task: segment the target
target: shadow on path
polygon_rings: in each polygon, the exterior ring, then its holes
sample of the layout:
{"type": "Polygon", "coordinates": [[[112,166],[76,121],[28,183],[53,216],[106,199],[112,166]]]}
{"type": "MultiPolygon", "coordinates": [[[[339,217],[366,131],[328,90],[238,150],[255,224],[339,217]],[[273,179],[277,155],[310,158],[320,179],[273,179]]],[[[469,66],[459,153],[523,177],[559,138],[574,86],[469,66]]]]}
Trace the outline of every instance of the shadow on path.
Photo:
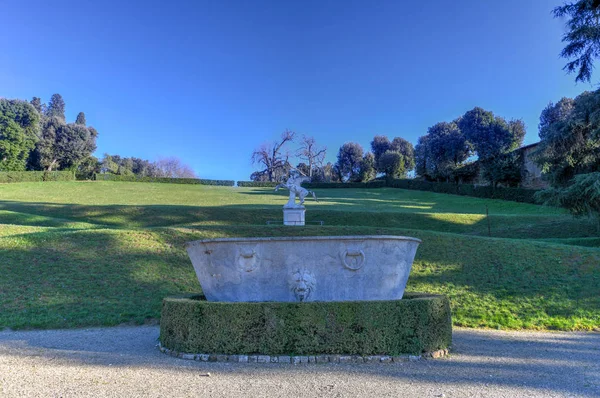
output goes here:
{"type": "Polygon", "coordinates": [[[68,330],[30,331],[20,332],[6,331],[0,332],[0,365],[13,362],[16,367],[24,360],[40,366],[112,367],[149,371],[158,369],[182,373],[197,378],[198,371],[210,372],[215,376],[210,383],[227,383],[231,386],[246,381],[291,380],[298,377],[312,377],[315,381],[325,376],[340,392],[356,383],[367,383],[375,380],[385,389],[407,384],[417,388],[437,388],[442,394],[446,391],[473,392],[477,395],[511,394],[526,391],[536,396],[553,395],[600,396],[600,333],[503,332],[462,329],[455,330],[453,351],[449,358],[394,364],[366,364],[342,365],[338,364],[306,365],[207,363],[176,359],[160,353],[156,347],[159,330],[157,326],[143,326],[68,330]]]}

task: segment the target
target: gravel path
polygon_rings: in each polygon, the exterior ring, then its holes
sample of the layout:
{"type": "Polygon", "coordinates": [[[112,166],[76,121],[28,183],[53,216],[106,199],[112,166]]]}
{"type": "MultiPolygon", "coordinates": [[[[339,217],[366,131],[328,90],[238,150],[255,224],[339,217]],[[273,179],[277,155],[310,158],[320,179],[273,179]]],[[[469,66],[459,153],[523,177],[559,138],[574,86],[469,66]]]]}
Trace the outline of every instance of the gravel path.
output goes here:
{"type": "Polygon", "coordinates": [[[72,397],[76,396],[117,397],[348,397],[600,397],[600,333],[547,333],[483,331],[455,329],[453,353],[449,358],[390,364],[308,364],[304,365],[264,364],[204,363],[173,358],[160,353],[157,348],[158,326],[144,326],[50,331],[0,332],[0,396],[15,397],[72,397]]]}

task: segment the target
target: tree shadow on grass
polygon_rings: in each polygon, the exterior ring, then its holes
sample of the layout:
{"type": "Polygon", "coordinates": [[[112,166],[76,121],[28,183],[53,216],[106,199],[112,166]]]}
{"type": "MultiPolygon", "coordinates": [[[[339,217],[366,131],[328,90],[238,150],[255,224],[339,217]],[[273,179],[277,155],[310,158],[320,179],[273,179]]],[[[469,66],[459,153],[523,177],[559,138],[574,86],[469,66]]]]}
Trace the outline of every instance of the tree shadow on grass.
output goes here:
{"type": "MultiPolygon", "coordinates": [[[[143,228],[213,225],[266,225],[268,221],[282,220],[282,209],[277,205],[229,205],[204,207],[200,206],[158,205],[135,206],[131,205],[81,205],[48,203],[0,201],[0,210],[20,213],[21,216],[12,216],[9,221],[23,225],[48,226],[68,228],[84,228],[105,227],[130,229],[143,228]],[[36,216],[44,217],[43,221],[36,216]],[[72,225],[79,222],[83,225],[72,225]]],[[[325,206],[312,206],[307,212],[307,221],[323,221],[326,225],[400,228],[424,230],[484,236],[488,234],[488,220],[482,215],[444,213],[355,211],[332,210],[325,206]]],[[[492,236],[514,238],[570,238],[595,236],[596,232],[595,224],[567,217],[515,216],[504,216],[496,215],[489,218],[490,227],[492,236]]],[[[0,224],[4,217],[0,213],[0,224]]]]}
{"type": "MultiPolygon", "coordinates": [[[[376,190],[364,189],[329,189],[316,191],[320,203],[326,202],[330,207],[336,207],[340,210],[380,211],[387,212],[395,211],[408,212],[453,213],[460,214],[485,214],[488,207],[491,215],[519,215],[560,216],[565,215],[566,211],[534,204],[522,203],[492,199],[453,195],[422,191],[389,188],[376,190]]],[[[272,195],[287,197],[287,191],[271,192],[267,190],[258,191],[238,192],[237,195],[263,196],[267,198],[272,195]]],[[[312,202],[310,196],[307,201],[312,202]]]]}
{"type": "Polygon", "coordinates": [[[15,240],[0,240],[0,298],[0,326],[14,328],[58,328],[88,326],[114,325],[126,322],[142,323],[146,318],[159,318],[162,297],[183,292],[198,292],[200,287],[184,250],[169,243],[160,235],[147,232],[101,231],[95,230],[72,233],[52,233],[44,232],[21,235],[18,244],[12,244],[15,240]]]}
{"type": "MultiPolygon", "coordinates": [[[[216,226],[196,231],[161,229],[150,231],[114,231],[98,230],[55,233],[39,232],[18,236],[26,243],[11,247],[7,240],[0,240],[0,325],[15,328],[66,328],[139,323],[160,317],[161,300],[166,296],[201,290],[184,249],[185,242],[213,236],[258,235],[279,235],[291,230],[283,227],[272,228],[216,226]]],[[[574,386],[581,389],[580,394],[592,396],[599,390],[593,375],[598,369],[598,334],[560,334],[539,340],[521,337],[517,334],[498,335],[491,340],[479,332],[458,330],[454,342],[455,354],[449,359],[404,364],[320,367],[317,372],[325,372],[340,383],[359,372],[363,375],[406,382],[445,383],[474,386],[514,387],[573,393],[574,386]]],[[[482,246],[490,240],[422,232],[419,237],[423,239],[410,283],[436,287],[453,286],[501,300],[542,297],[541,306],[550,291],[559,292],[570,284],[583,286],[585,295],[597,293],[599,260],[594,251],[587,249],[583,253],[568,247],[552,247],[542,244],[529,245],[513,241],[496,241],[488,249],[482,246]],[[575,271],[579,279],[568,279],[575,271]],[[505,261],[499,261],[499,254],[504,254],[505,261]]],[[[0,345],[8,347],[21,340],[28,347],[50,349],[38,355],[56,357],[53,366],[60,366],[62,357],[67,364],[156,368],[166,365],[182,370],[192,368],[227,374],[267,375],[275,373],[296,377],[305,368],[276,365],[220,365],[178,360],[161,354],[153,348],[158,332],[129,344],[120,344],[128,328],[114,328],[115,332],[105,332],[91,336],[68,330],[52,339],[28,338],[34,334],[0,332],[0,345]]],[[[313,234],[318,228],[302,228],[293,233],[313,234]]],[[[31,355],[28,350],[13,350],[7,355],[31,355]]],[[[345,229],[332,227],[319,229],[328,234],[345,229]]],[[[565,291],[565,299],[571,300],[573,291],[565,291]]]]}
{"type": "MultiPolygon", "coordinates": [[[[112,230],[90,230],[74,232],[35,232],[0,240],[0,313],[1,325],[11,327],[68,327],[113,324],[130,321],[141,322],[146,318],[158,318],[162,298],[168,295],[199,291],[200,287],[184,248],[186,242],[198,239],[225,237],[341,235],[356,235],[365,229],[360,227],[308,227],[304,228],[241,226],[212,226],[196,229],[112,230]]],[[[599,250],[505,240],[494,240],[422,231],[378,228],[369,230],[369,234],[410,235],[422,239],[409,280],[408,289],[449,294],[454,306],[465,313],[464,308],[482,311],[491,306],[493,310],[482,315],[492,327],[495,315],[509,317],[499,322],[518,327],[539,322],[539,312],[570,324],[569,318],[575,316],[590,320],[600,318],[600,254],[599,250]]],[[[463,315],[475,322],[479,313],[463,315]]]]}
{"type": "Polygon", "coordinates": [[[592,328],[600,324],[600,250],[505,240],[493,240],[460,236],[429,235],[423,237],[408,282],[407,289],[419,291],[428,290],[449,295],[455,314],[455,320],[460,324],[473,326],[525,328],[530,327],[555,328],[592,328]]]}

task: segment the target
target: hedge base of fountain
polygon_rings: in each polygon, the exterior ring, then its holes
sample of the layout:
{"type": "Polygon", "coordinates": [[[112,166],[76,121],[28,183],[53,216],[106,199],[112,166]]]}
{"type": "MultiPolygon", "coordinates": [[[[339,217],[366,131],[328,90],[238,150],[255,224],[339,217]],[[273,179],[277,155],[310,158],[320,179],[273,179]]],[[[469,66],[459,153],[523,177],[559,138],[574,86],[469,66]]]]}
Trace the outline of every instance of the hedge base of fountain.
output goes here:
{"type": "Polygon", "coordinates": [[[452,336],[451,312],[448,298],[444,296],[418,293],[405,293],[403,300],[377,301],[285,303],[277,302],[245,303],[209,302],[201,295],[190,295],[164,298],[160,326],[160,340],[162,347],[177,352],[234,355],[309,355],[324,354],[393,355],[430,353],[450,348],[452,336]]]}

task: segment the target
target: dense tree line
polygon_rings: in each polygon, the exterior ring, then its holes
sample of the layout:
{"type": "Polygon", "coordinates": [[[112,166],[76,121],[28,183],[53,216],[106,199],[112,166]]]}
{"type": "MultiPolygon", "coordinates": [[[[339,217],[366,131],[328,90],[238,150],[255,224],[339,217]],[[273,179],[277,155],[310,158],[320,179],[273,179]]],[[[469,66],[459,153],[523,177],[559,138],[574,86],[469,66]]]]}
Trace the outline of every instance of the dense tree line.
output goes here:
{"type": "MultiPolygon", "coordinates": [[[[563,98],[555,104],[551,103],[542,111],[539,127],[540,143],[534,156],[551,185],[550,189],[537,193],[537,199],[547,204],[565,207],[578,216],[584,215],[595,218],[600,232],[600,90],[592,92],[585,92],[573,99],[563,98]]],[[[567,19],[563,40],[566,44],[560,55],[570,60],[563,69],[570,73],[576,73],[575,82],[591,82],[594,59],[600,56],[600,0],[581,0],[573,2],[568,2],[554,9],[554,16],[567,19]]]]}
{"type": "Polygon", "coordinates": [[[252,162],[263,168],[251,174],[250,179],[254,181],[279,181],[285,178],[291,169],[295,168],[314,182],[365,182],[375,179],[378,174],[386,178],[394,178],[405,177],[415,166],[414,149],[411,143],[400,137],[396,137],[391,142],[386,136],[376,136],[371,144],[371,152],[365,152],[360,144],[353,142],[347,142],[340,147],[337,154],[337,161],[333,164],[329,162],[324,164],[327,149],[318,145],[313,137],[305,136],[301,138],[300,148],[296,152],[296,156],[303,161],[294,167],[290,162],[290,153],[287,146],[295,140],[296,136],[294,132],[286,130],[277,141],[270,144],[263,144],[252,153],[252,162]]]}
{"type": "Polygon", "coordinates": [[[93,127],[87,126],[83,112],[79,114],[75,123],[67,123],[65,115],[65,103],[60,94],[54,94],[47,105],[43,103],[40,98],[34,97],[30,102],[19,100],[0,99],[0,171],[14,171],[37,170],[51,171],[56,170],[77,170],[87,159],[96,148],[96,141],[98,133],[93,127]]]}
{"type": "Polygon", "coordinates": [[[33,150],[34,150],[40,135],[40,115],[34,107],[26,101],[14,100],[0,99],[0,171],[22,171],[26,170],[28,161],[33,150]]]}
{"type": "MultiPolygon", "coordinates": [[[[515,151],[522,143],[526,130],[522,120],[507,120],[477,106],[453,121],[438,123],[428,129],[426,135],[419,137],[416,147],[401,138],[395,138],[391,142],[386,136],[376,136],[371,143],[371,152],[365,152],[357,142],[347,142],[339,148],[336,164],[328,164],[327,173],[319,173],[319,167],[311,163],[300,163],[297,168],[318,181],[321,175],[326,175],[325,181],[368,181],[379,175],[388,178],[404,177],[414,168],[417,177],[432,181],[453,181],[474,180],[479,174],[493,186],[500,184],[517,185],[522,180],[520,154],[515,151]]],[[[567,193],[560,200],[556,199],[560,190],[570,186],[569,195],[573,196],[573,187],[580,186],[579,196],[585,196],[583,183],[590,183],[594,179],[576,176],[598,173],[600,160],[598,114],[600,114],[599,92],[585,93],[574,99],[562,99],[558,104],[551,104],[542,112],[539,129],[540,143],[534,158],[554,188],[553,196],[547,191],[546,201],[566,201],[567,193]]],[[[600,1],[580,0],[563,4],[553,10],[555,17],[568,17],[567,28],[562,40],[567,43],[560,56],[570,59],[565,68],[566,72],[577,72],[576,81],[590,82],[594,59],[600,55],[600,1]]],[[[293,133],[274,145],[254,153],[254,161],[259,152],[265,155],[271,151],[271,156],[262,156],[272,162],[261,161],[265,169],[252,175],[253,179],[275,181],[285,176],[292,167],[289,161],[289,155],[279,156],[283,145],[294,140],[293,133]]],[[[600,186],[595,182],[589,189],[600,186]]],[[[600,199],[600,187],[596,195],[600,199]]]]}
{"type": "Polygon", "coordinates": [[[534,154],[534,159],[542,169],[546,178],[551,183],[551,188],[537,195],[540,200],[548,204],[569,208],[574,215],[587,215],[598,218],[600,230],[600,90],[592,92],[585,92],[573,99],[563,98],[555,104],[551,103],[542,111],[539,128],[540,143],[534,154]]]}
{"type": "Polygon", "coordinates": [[[520,120],[507,120],[479,107],[475,107],[452,122],[440,122],[429,128],[426,135],[419,138],[416,148],[416,174],[420,177],[433,181],[460,182],[464,179],[474,179],[480,167],[483,176],[493,186],[503,183],[507,185],[517,185],[521,179],[521,163],[515,150],[521,145],[526,132],[524,123],[520,120]],[[473,156],[477,156],[478,167],[469,167],[473,164],[468,160],[473,156]]]}
{"type": "Polygon", "coordinates": [[[65,113],[66,103],[60,94],[53,94],[47,105],[38,97],[34,97],[31,101],[0,99],[0,171],[18,171],[35,170],[40,171],[69,170],[74,171],[78,179],[92,179],[95,173],[108,173],[146,177],[195,178],[195,174],[191,168],[176,157],[163,158],[153,162],[133,157],[130,158],[105,154],[101,161],[91,154],[95,151],[98,132],[94,127],[87,125],[86,117],[83,112],[79,112],[74,123],[67,123],[65,113]]]}

